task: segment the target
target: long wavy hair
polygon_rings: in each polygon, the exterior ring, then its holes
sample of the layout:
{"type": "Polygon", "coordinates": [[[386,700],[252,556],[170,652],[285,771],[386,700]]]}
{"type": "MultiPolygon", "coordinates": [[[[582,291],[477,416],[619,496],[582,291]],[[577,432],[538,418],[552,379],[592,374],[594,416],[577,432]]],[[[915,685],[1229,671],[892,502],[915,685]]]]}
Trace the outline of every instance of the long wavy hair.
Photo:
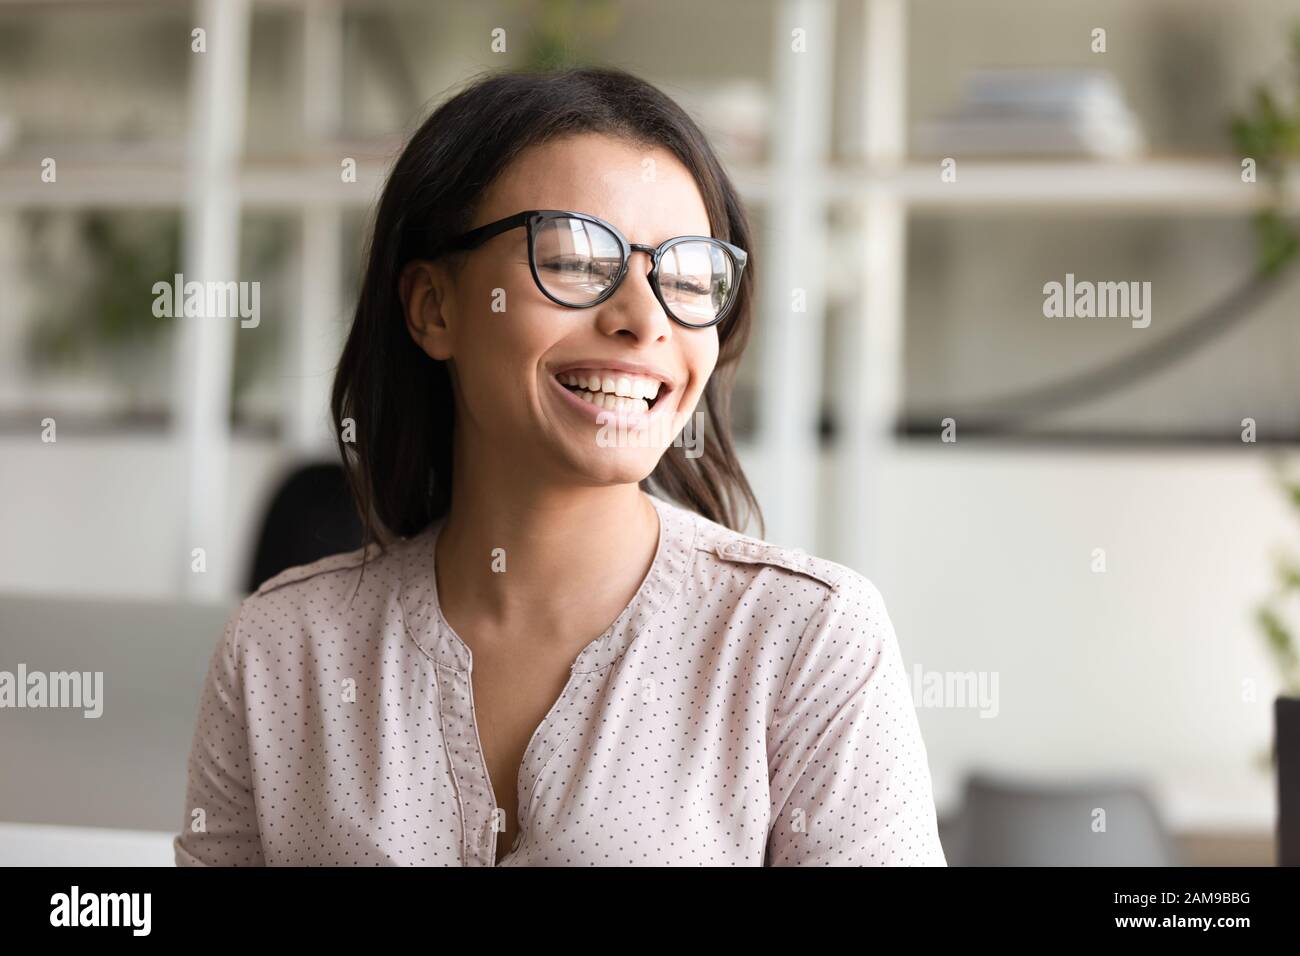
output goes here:
{"type": "Polygon", "coordinates": [[[732,529],[742,531],[751,512],[763,527],[761,510],[737,458],[730,432],[730,401],[736,368],[752,326],[753,254],[749,224],[737,192],[701,130],[678,104],[646,81],[614,68],[582,68],[540,72],[498,72],[478,75],[431,113],[410,139],[388,176],[374,218],[357,306],[333,384],[331,408],[340,450],[367,540],[384,548],[391,540],[415,535],[447,512],[451,504],[454,398],[446,362],[430,358],[408,335],[398,281],[407,262],[443,255],[448,239],[470,228],[481,195],[523,150],[550,139],[580,133],[607,134],[638,146],[663,147],[692,172],[708,212],[712,234],[751,252],[734,307],[718,328],[719,358],[698,405],[705,429],[700,456],[688,459],[681,443],[670,444],[652,473],[641,485],[732,529]]]}

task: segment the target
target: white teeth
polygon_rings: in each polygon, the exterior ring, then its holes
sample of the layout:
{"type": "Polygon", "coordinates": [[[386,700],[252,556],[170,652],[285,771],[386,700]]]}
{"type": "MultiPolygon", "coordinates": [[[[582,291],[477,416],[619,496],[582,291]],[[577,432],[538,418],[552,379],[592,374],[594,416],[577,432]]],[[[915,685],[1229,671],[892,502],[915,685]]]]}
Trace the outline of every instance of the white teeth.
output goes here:
{"type": "Polygon", "coordinates": [[[648,412],[649,402],[657,398],[662,383],[652,378],[619,373],[611,370],[603,372],[566,372],[556,375],[559,382],[574,389],[574,393],[586,401],[605,409],[637,412],[648,412]]]}
{"type": "Polygon", "coordinates": [[[574,393],[584,401],[603,409],[614,411],[649,413],[649,403],[642,398],[628,398],[604,392],[593,392],[583,389],[574,393]]]}

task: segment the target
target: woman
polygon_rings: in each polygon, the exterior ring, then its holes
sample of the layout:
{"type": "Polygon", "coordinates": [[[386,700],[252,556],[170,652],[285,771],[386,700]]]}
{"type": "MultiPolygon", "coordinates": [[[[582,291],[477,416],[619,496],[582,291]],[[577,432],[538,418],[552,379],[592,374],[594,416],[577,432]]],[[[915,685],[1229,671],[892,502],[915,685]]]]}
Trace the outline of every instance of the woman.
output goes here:
{"type": "Polygon", "coordinates": [[[334,384],[333,413],[371,545],[287,571],[267,582],[233,615],[210,666],[191,758],[186,825],[174,843],[179,864],[699,865],[943,864],[926,759],[894,634],[881,597],[868,581],[845,567],[742,535],[743,511],[758,511],[728,435],[730,383],[752,322],[751,233],[735,190],[694,122],[659,90],[620,71],[592,70],[487,76],[447,101],[416,132],[395,166],[380,201],[360,299],[334,384]]]}

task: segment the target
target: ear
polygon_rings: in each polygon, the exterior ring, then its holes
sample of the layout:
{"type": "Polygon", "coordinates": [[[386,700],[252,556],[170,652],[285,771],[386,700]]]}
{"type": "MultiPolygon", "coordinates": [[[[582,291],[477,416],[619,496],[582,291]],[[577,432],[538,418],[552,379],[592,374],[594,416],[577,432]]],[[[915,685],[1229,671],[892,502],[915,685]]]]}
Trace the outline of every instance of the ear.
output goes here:
{"type": "Polygon", "coordinates": [[[406,264],[399,281],[399,290],[408,331],[415,343],[432,358],[445,360],[451,357],[451,334],[452,302],[450,278],[440,265],[424,260],[417,260],[406,264]]]}

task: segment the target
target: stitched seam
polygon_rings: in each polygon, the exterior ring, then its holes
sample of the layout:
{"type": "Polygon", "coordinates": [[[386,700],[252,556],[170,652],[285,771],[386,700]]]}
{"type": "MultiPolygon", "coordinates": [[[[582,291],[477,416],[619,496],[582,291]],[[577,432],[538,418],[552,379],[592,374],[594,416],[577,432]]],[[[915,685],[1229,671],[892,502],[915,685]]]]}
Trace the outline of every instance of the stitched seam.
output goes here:
{"type": "Polygon", "coordinates": [[[686,517],[690,520],[691,540],[685,550],[690,556],[685,565],[676,576],[671,592],[665,595],[659,603],[650,607],[651,614],[647,619],[647,625],[650,618],[669,605],[681,590],[695,564],[696,542],[700,539],[698,516],[693,512],[688,512],[686,517]]]}
{"type": "MultiPolygon", "coordinates": [[[[569,725],[539,768],[528,793],[526,806],[516,812],[519,835],[518,845],[509,852],[520,852],[531,835],[533,816],[531,812],[536,801],[537,794],[546,771],[554,761],[576,729],[576,722],[571,719],[569,725]],[[528,827],[522,826],[524,813],[528,813],[528,827]]],[[[576,702],[562,700],[571,687],[577,693],[576,684],[566,684],[556,711],[557,715],[560,709],[566,706],[576,707],[576,702]]],[[[586,678],[591,674],[599,672],[579,672],[586,678]]]]}
{"type": "Polygon", "coordinates": [[[259,854],[262,865],[266,865],[267,857],[266,848],[262,838],[262,827],[260,809],[260,802],[256,787],[257,777],[253,767],[253,753],[249,740],[250,723],[245,692],[244,665],[244,651],[240,641],[240,630],[244,613],[247,607],[247,601],[242,601],[235,612],[235,618],[230,640],[230,650],[239,687],[239,705],[244,725],[246,763],[249,781],[248,786],[249,795],[252,801],[253,821],[256,828],[259,854]]]}
{"type": "MultiPolygon", "coordinates": [[[[832,578],[827,571],[823,577],[823,572],[806,566],[802,567],[795,566],[796,562],[783,557],[778,558],[767,555],[755,555],[742,552],[734,554],[727,554],[722,551],[730,542],[717,541],[712,548],[702,544],[700,549],[712,553],[721,560],[745,564],[771,566],[810,578],[833,590],[838,590],[846,575],[842,573],[832,578]]],[[[774,547],[763,542],[753,542],[764,547],[774,547]]]]}
{"type": "Polygon", "coordinates": [[[459,669],[441,663],[421,645],[414,635],[407,614],[406,602],[399,587],[398,608],[402,618],[402,630],[406,637],[421,655],[431,662],[434,668],[434,688],[442,748],[455,794],[462,830],[462,851],[461,862],[462,866],[467,865],[469,845],[467,817],[464,797],[462,792],[454,756],[451,752],[448,743],[448,736],[441,681],[443,668],[459,673],[459,669]]]}
{"type": "Polygon", "coordinates": [[[462,866],[467,865],[469,856],[469,838],[467,816],[454,756],[449,750],[445,710],[443,706],[441,682],[442,678],[441,671],[444,666],[435,662],[435,689],[437,696],[439,723],[444,753],[446,757],[456,796],[462,830],[462,866]]]}
{"type": "MultiPolygon", "coordinates": [[[[669,606],[681,591],[695,566],[697,545],[700,536],[698,522],[692,519],[698,516],[693,512],[686,512],[691,525],[691,540],[684,550],[688,556],[683,561],[684,566],[672,584],[672,589],[663,595],[662,599],[656,602],[653,595],[649,596],[645,603],[644,624],[631,634],[620,653],[606,663],[588,670],[578,669],[578,673],[589,674],[598,673],[617,663],[628,653],[635,642],[665,608],[669,606]]],[[[632,601],[636,601],[641,592],[638,590],[632,601]]]]}
{"type": "MultiPolygon", "coordinates": [[[[300,575],[291,576],[281,582],[277,579],[309,565],[285,569],[262,583],[254,593],[260,595],[273,592],[289,585],[312,579],[323,574],[354,570],[366,563],[366,549],[360,549],[344,554],[329,556],[319,560],[326,561],[347,557],[348,561],[338,566],[319,568],[300,575]]],[[[372,561],[377,560],[377,556],[368,559],[372,561]]]]}
{"type": "MultiPolygon", "coordinates": [[[[837,592],[832,587],[824,596],[822,601],[812,613],[800,634],[790,661],[787,666],[776,701],[778,707],[784,698],[789,676],[795,662],[799,657],[810,628],[828,606],[832,596],[837,592]]],[[[766,734],[770,739],[772,723],[769,718],[766,728],[766,734]]]]}
{"type": "MultiPolygon", "coordinates": [[[[813,623],[829,605],[831,596],[836,592],[832,588],[824,597],[822,602],[810,617],[800,636],[782,681],[781,688],[777,696],[777,707],[785,697],[785,691],[794,662],[798,659],[809,630],[813,623]]],[[[769,850],[773,831],[782,814],[789,799],[788,793],[779,807],[772,811],[768,823],[767,834],[764,845],[764,866],[769,858],[769,850]]],[[[766,729],[764,755],[767,760],[767,743],[772,736],[770,719],[766,729]]],[[[771,780],[769,775],[769,798],[771,780]]],[[[794,792],[792,787],[790,793],[794,792]]]]}

